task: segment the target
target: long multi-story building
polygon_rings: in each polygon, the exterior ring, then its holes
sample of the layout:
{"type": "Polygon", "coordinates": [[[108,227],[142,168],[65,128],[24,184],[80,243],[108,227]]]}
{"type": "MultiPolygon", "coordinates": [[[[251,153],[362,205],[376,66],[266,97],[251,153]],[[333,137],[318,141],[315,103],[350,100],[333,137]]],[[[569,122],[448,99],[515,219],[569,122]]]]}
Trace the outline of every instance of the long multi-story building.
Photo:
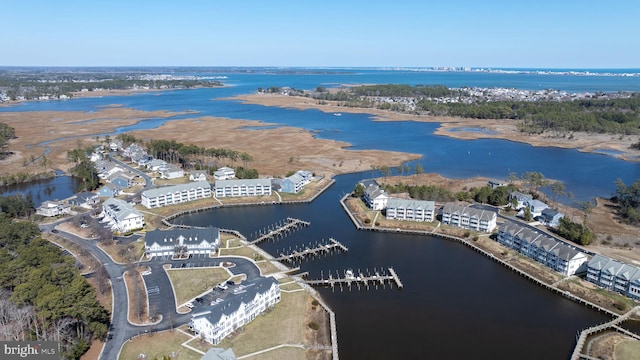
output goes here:
{"type": "Polygon", "coordinates": [[[266,310],[280,301],[280,289],[278,281],[272,277],[263,277],[247,281],[235,288],[223,299],[212,305],[205,311],[193,314],[189,327],[199,337],[215,345],[219,343],[238,328],[250,322],[266,310]]]}
{"type": "Polygon", "coordinates": [[[587,254],[574,248],[569,246],[547,234],[513,222],[508,222],[501,226],[498,233],[497,240],[500,244],[513,249],[526,256],[566,276],[584,272],[586,269],[586,264],[588,260],[587,254]]]}
{"type": "Polygon", "coordinates": [[[394,198],[388,198],[386,206],[386,218],[389,219],[415,221],[430,222],[435,220],[435,202],[433,201],[394,198]]]}
{"type": "Polygon", "coordinates": [[[497,224],[497,213],[494,211],[478,209],[452,203],[447,203],[443,206],[442,213],[442,223],[453,226],[468,229],[484,232],[490,232],[494,230],[497,224]]]}
{"type": "Polygon", "coordinates": [[[206,228],[196,228],[180,229],[176,228],[168,230],[159,230],[147,231],[145,235],[145,252],[147,256],[169,256],[180,255],[184,256],[194,254],[207,254],[214,253],[219,248],[220,242],[220,232],[218,228],[214,227],[208,227],[206,228]]]}
{"type": "Polygon", "coordinates": [[[617,292],[636,300],[640,300],[640,268],[632,265],[626,264],[600,255],[596,255],[587,263],[587,273],[586,280],[603,288],[608,290],[617,292]]]}
{"type": "Polygon", "coordinates": [[[272,194],[271,179],[238,179],[236,180],[217,180],[215,183],[215,196],[219,198],[226,197],[237,197],[260,196],[268,196],[272,194]]]}
{"type": "Polygon", "coordinates": [[[206,181],[201,181],[197,182],[192,182],[184,184],[162,187],[144,191],[141,196],[141,201],[142,205],[149,209],[187,202],[210,197],[212,193],[210,184],[206,181]]]}

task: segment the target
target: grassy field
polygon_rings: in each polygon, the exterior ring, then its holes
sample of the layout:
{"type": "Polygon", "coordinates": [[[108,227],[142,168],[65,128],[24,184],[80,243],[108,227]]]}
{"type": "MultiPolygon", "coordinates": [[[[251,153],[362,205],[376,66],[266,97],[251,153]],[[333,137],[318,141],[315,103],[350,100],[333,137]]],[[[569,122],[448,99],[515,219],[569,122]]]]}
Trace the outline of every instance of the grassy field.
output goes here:
{"type": "Polygon", "coordinates": [[[125,343],[119,356],[119,360],[139,360],[139,354],[145,354],[147,359],[151,360],[155,358],[161,359],[165,356],[168,356],[175,353],[179,354],[176,358],[182,360],[199,360],[203,355],[180,345],[184,342],[190,339],[190,337],[178,331],[166,331],[158,333],[152,334],[147,334],[136,337],[125,343]]]}
{"type": "Polygon", "coordinates": [[[631,341],[625,341],[621,343],[616,347],[615,354],[615,359],[620,360],[629,360],[640,359],[640,341],[629,340],[631,341]]]}
{"type": "MultiPolygon", "coordinates": [[[[231,347],[237,356],[241,356],[282,344],[303,344],[305,327],[304,320],[304,314],[306,303],[306,299],[310,296],[307,292],[283,293],[281,295],[281,300],[271,311],[267,312],[264,316],[260,316],[250,323],[244,326],[242,330],[232,336],[222,341],[219,346],[225,348],[231,347]]],[[[299,356],[295,356],[292,358],[304,358],[302,350],[299,356]]],[[[280,359],[283,357],[276,357],[273,359],[280,359]]]]}
{"type": "Polygon", "coordinates": [[[227,280],[230,276],[229,272],[225,269],[221,268],[204,268],[200,269],[168,269],[167,273],[173,285],[176,296],[177,304],[182,304],[196,297],[202,293],[210,289],[215,285],[227,280]]]}

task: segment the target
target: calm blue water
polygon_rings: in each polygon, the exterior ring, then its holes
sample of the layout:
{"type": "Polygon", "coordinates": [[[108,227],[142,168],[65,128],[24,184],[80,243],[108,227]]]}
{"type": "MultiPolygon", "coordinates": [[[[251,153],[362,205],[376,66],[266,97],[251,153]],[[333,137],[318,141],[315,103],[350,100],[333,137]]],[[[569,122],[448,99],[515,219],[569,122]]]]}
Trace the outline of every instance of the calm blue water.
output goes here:
{"type": "MultiPolygon", "coordinates": [[[[478,176],[505,178],[512,172],[539,171],[548,178],[563,181],[576,200],[586,200],[595,196],[609,196],[615,191],[614,182],[618,177],[629,184],[640,177],[640,163],[617,160],[609,153],[587,154],[576,151],[556,148],[543,148],[501,140],[459,140],[432,135],[437,124],[406,122],[373,122],[369,115],[344,113],[341,117],[315,110],[282,109],[246,104],[224,99],[234,95],[254,92],[258,87],[285,86],[304,89],[341,84],[370,83],[444,84],[448,86],[492,86],[531,89],[539,87],[575,91],[589,91],[640,90],[640,77],[590,76],[448,72],[385,71],[365,69],[328,69],[326,74],[298,74],[220,72],[213,74],[227,76],[225,83],[231,87],[141,94],[131,96],[75,99],[66,101],[29,102],[11,107],[0,108],[0,111],[97,111],[105,105],[117,104],[141,110],[198,111],[198,114],[178,115],[168,119],[160,118],[144,120],[137,124],[117,129],[112,135],[133,130],[156,128],[167,121],[198,117],[207,115],[237,119],[260,120],[268,123],[300,127],[314,131],[317,137],[348,142],[355,149],[374,149],[400,151],[422,154],[423,158],[419,161],[427,172],[438,172],[447,177],[460,178],[478,176]]],[[[568,198],[559,201],[571,202],[568,198]]]]}
{"type": "Polygon", "coordinates": [[[341,241],[350,251],[301,263],[301,271],[308,271],[312,280],[350,268],[357,270],[394,267],[403,282],[404,288],[401,292],[393,288],[345,291],[317,288],[336,314],[340,359],[567,359],[573,348],[576,331],[603,321],[606,317],[535,286],[522,278],[459,244],[430,237],[357,231],[338,203],[338,199],[366,174],[350,174],[336,177],[336,183],[311,204],[225,208],[180,217],[174,222],[187,225],[212,226],[236,229],[252,240],[256,232],[289,216],[311,221],[310,225],[275,243],[264,243],[260,246],[275,255],[303,245],[326,241],[331,237],[341,241]]]}
{"type": "MultiPolygon", "coordinates": [[[[235,229],[248,236],[264,227],[289,216],[310,220],[312,225],[275,244],[265,244],[264,248],[273,254],[304,244],[334,237],[349,247],[350,252],[304,263],[300,266],[314,278],[331,271],[394,266],[406,287],[403,291],[381,290],[343,292],[320,289],[321,294],[337,314],[340,356],[344,359],[434,358],[443,359],[493,358],[498,359],[566,359],[571,352],[577,330],[605,321],[605,317],[541,289],[458,244],[428,237],[356,231],[338,204],[338,199],[353,188],[357,180],[378,174],[362,173],[338,176],[336,184],[311,204],[299,205],[226,208],[182,217],[176,222],[193,225],[211,225],[235,229]]],[[[318,137],[351,143],[353,149],[381,149],[423,154],[419,161],[426,171],[457,178],[476,176],[506,178],[510,172],[540,171],[547,177],[562,180],[578,199],[610,195],[614,190],[613,182],[619,177],[628,183],[640,178],[640,164],[625,162],[603,154],[587,154],[565,149],[536,147],[502,140],[459,140],[432,135],[437,124],[406,122],[374,122],[368,115],[344,113],[340,118],[315,110],[303,111],[242,104],[224,98],[238,94],[254,92],[258,87],[287,86],[303,89],[342,84],[369,83],[440,84],[450,86],[513,87],[527,89],[551,88],[575,92],[596,91],[640,90],[640,78],[524,74],[452,73],[329,69],[329,74],[295,74],[218,72],[214,75],[228,75],[226,88],[189,90],[127,96],[24,103],[1,111],[98,111],[103,105],[116,104],[143,110],[198,111],[198,115],[180,115],[170,119],[152,119],[116,132],[157,127],[166,121],[207,115],[241,119],[259,120],[276,125],[296,126],[313,131],[318,137]]]]}
{"type": "Polygon", "coordinates": [[[4,186],[0,187],[0,196],[11,196],[20,194],[26,197],[31,197],[35,207],[39,207],[42,202],[49,200],[61,200],[72,196],[78,190],[79,182],[77,179],[70,176],[60,176],[51,179],[8,186],[4,186]]]}

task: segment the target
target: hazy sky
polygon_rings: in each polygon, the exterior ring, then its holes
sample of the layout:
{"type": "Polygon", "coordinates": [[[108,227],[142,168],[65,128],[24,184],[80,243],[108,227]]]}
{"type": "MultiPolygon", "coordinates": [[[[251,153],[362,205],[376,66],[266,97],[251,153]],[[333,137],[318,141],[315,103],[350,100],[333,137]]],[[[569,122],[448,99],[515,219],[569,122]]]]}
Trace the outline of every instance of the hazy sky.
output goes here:
{"type": "Polygon", "coordinates": [[[540,0],[536,1],[502,0],[377,1],[343,0],[263,0],[257,1],[179,0],[103,0],[59,1],[3,0],[0,6],[0,66],[42,65],[61,66],[122,66],[135,65],[158,66],[410,66],[415,67],[430,66],[592,68],[640,68],[640,0],[608,1],[540,0]]]}

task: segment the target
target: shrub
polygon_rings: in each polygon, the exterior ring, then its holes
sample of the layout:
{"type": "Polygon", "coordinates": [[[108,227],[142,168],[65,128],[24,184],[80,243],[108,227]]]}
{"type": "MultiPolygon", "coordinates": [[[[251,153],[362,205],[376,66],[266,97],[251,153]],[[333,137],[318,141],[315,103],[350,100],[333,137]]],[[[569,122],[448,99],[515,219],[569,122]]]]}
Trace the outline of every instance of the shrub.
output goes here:
{"type": "Polygon", "coordinates": [[[307,326],[313,330],[317,330],[319,329],[319,325],[315,322],[310,322],[307,326]]]}

